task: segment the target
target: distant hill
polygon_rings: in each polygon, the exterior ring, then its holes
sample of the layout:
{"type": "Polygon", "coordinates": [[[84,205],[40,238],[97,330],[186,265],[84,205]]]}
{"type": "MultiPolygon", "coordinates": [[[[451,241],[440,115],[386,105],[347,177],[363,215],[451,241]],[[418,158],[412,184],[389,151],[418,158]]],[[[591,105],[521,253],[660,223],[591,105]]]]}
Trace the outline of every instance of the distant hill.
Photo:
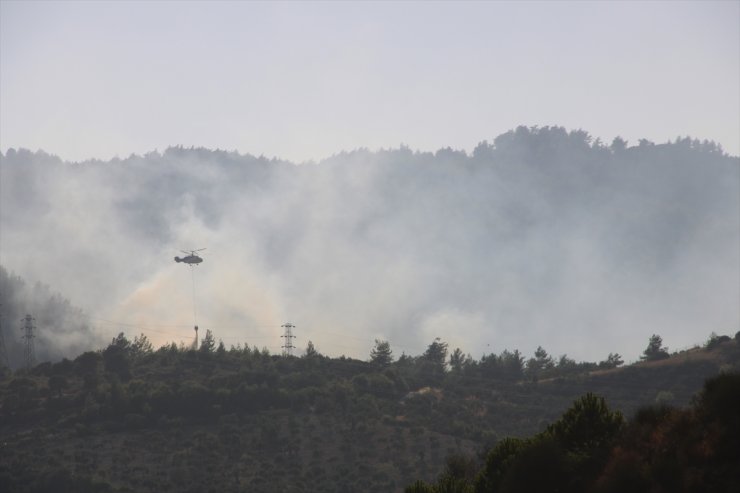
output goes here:
{"type": "Polygon", "coordinates": [[[471,153],[447,148],[429,152],[401,148],[341,152],[318,163],[299,164],[234,152],[181,146],[106,161],[66,162],[40,151],[10,149],[0,157],[0,221],[3,265],[27,279],[44,281],[95,318],[150,325],[192,325],[190,271],[171,260],[183,250],[208,247],[197,273],[198,312],[202,326],[221,327],[219,334],[226,342],[265,339],[273,351],[279,350],[279,326],[289,320],[298,325],[303,341],[312,340],[328,354],[363,358],[375,336],[393,341],[395,351],[420,352],[431,338],[440,336],[478,358],[489,348],[517,348],[529,354],[540,344],[554,354],[589,359],[613,350],[634,361],[639,353],[635,340],[646,340],[654,331],[663,334],[672,347],[685,347],[705,336],[706,330],[737,331],[738,325],[740,223],[740,159],[711,142],[682,137],[669,142],[600,142],[583,130],[558,127],[518,127],[479,144],[471,153]]]}
{"type": "Polygon", "coordinates": [[[685,406],[709,376],[740,369],[740,345],[736,339],[724,338],[710,349],[692,349],[664,359],[608,369],[593,363],[573,363],[565,359],[544,369],[508,351],[476,360],[447,354],[446,344],[436,339],[422,355],[389,361],[381,340],[370,361],[324,357],[312,347],[301,357],[276,356],[255,347],[223,347],[209,333],[198,350],[168,344],[155,351],[143,334],[131,341],[121,335],[102,351],[83,353],[74,360],[40,364],[29,372],[5,373],[0,385],[0,437],[3,459],[0,463],[0,490],[21,492],[72,491],[202,492],[206,491],[295,492],[400,491],[417,479],[435,480],[450,455],[467,457],[478,464],[488,449],[508,436],[526,437],[543,430],[558,419],[574,400],[588,391],[605,396],[610,407],[632,416],[639,407],[659,402],[685,406]]]}

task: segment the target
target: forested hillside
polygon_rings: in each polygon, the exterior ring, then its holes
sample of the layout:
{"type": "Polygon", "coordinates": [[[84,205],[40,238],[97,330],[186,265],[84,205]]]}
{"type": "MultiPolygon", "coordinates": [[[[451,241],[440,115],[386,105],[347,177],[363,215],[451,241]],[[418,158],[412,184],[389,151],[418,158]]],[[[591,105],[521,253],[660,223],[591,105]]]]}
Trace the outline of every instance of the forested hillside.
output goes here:
{"type": "Polygon", "coordinates": [[[528,1],[0,0],[0,493],[740,493],[740,0],[642,1],[528,1]]]}
{"type": "Polygon", "coordinates": [[[323,356],[311,342],[300,357],[271,355],[268,350],[247,346],[225,347],[208,331],[198,350],[170,344],[155,350],[144,334],[129,341],[122,333],[101,351],[84,353],[73,359],[39,365],[28,371],[5,372],[0,385],[0,438],[2,445],[0,490],[21,492],[100,491],[265,491],[341,492],[352,491],[401,491],[417,479],[434,480],[452,455],[479,467],[491,447],[499,450],[507,437],[525,437],[551,428],[575,399],[589,391],[606,397],[609,407],[631,417],[640,406],[657,403],[686,406],[707,377],[740,369],[739,338],[712,335],[704,347],[670,355],[665,351],[658,335],[651,338],[643,352],[643,362],[624,367],[617,353],[598,363],[578,363],[565,357],[555,361],[542,349],[527,362],[518,351],[506,351],[475,360],[438,339],[431,342],[421,356],[393,355],[388,342],[378,340],[367,361],[323,356]]]}
{"type": "MultiPolygon", "coordinates": [[[[178,147],[104,161],[66,162],[44,153],[12,148],[0,157],[0,213],[3,267],[30,281],[48,284],[93,318],[109,340],[121,326],[145,329],[163,325],[193,328],[190,272],[171,260],[183,250],[207,247],[195,277],[200,324],[215,330],[228,344],[265,339],[273,351],[279,350],[279,326],[289,320],[297,325],[303,346],[310,338],[328,354],[363,358],[374,337],[390,340],[397,352],[419,353],[437,335],[479,357],[486,351],[518,348],[530,354],[539,344],[555,354],[590,360],[613,351],[634,362],[640,351],[634,342],[660,332],[678,349],[705,338],[707,330],[737,331],[738,270],[740,266],[740,161],[713,143],[681,137],[666,143],[612,141],[604,144],[584,131],[552,127],[520,127],[482,142],[471,153],[447,148],[427,153],[406,148],[344,151],[317,163],[298,164],[228,151],[178,147]]],[[[160,344],[166,341],[150,331],[146,334],[160,344]]]]}
{"type": "Polygon", "coordinates": [[[98,491],[398,492],[418,480],[434,483],[450,457],[459,457],[469,475],[460,487],[470,487],[489,456],[528,437],[547,448],[561,417],[576,399],[591,391],[630,420],[642,406],[658,403],[685,409],[709,377],[738,370],[737,301],[740,297],[740,161],[711,142],[682,138],[660,144],[642,140],[632,147],[618,137],[608,146],[579,129],[520,127],[479,145],[470,153],[445,148],[433,153],[400,149],[344,152],[317,163],[300,164],[224,151],[179,147],[107,161],[66,162],[42,152],[11,149],[0,157],[0,186],[2,325],[12,369],[3,369],[0,384],[0,490],[21,492],[98,491]],[[35,317],[39,364],[24,369],[19,318],[28,313],[35,317]],[[302,355],[281,356],[281,326],[287,319],[296,323],[302,355]],[[203,249],[204,262],[194,269],[172,260],[181,250],[203,249]],[[197,348],[189,345],[194,324],[206,335],[197,348]]]}

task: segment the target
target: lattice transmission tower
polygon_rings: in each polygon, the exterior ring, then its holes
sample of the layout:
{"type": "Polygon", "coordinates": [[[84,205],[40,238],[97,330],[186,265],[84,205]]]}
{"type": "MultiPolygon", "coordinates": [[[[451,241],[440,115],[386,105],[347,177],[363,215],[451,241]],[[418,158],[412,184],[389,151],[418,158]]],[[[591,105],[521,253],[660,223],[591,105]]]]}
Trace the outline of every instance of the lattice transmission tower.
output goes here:
{"type": "Polygon", "coordinates": [[[24,350],[24,359],[26,369],[31,369],[36,363],[34,340],[35,336],[33,332],[36,328],[33,323],[35,320],[29,313],[20,321],[24,321],[24,325],[21,329],[25,334],[21,337],[25,339],[24,350]]]}
{"type": "Polygon", "coordinates": [[[295,347],[293,344],[293,340],[295,337],[292,332],[295,327],[296,326],[290,323],[286,323],[280,327],[284,328],[284,333],[281,337],[285,339],[284,344],[282,347],[283,351],[283,356],[293,356],[293,350],[295,347]]]}

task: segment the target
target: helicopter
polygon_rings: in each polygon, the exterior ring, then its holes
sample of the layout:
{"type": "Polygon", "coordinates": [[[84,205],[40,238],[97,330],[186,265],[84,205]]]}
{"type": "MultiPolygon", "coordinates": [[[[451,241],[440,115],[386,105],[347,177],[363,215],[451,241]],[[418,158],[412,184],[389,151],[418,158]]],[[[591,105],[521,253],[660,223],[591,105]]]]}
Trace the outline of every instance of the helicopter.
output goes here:
{"type": "Polygon", "coordinates": [[[188,255],[181,258],[177,256],[174,257],[174,260],[179,263],[182,262],[192,265],[201,263],[203,260],[200,256],[196,255],[196,251],[197,252],[207,249],[205,248],[200,248],[202,249],[190,250],[191,251],[179,250],[184,253],[188,255]]]}

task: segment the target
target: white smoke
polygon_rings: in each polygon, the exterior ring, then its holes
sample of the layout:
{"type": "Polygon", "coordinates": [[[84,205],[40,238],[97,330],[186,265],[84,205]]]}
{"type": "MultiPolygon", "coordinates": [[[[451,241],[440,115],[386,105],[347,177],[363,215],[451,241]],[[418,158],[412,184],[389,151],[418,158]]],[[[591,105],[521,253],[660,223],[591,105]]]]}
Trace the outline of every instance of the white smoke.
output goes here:
{"type": "Polygon", "coordinates": [[[320,163],[298,165],[228,152],[178,148],[109,162],[64,163],[44,154],[10,151],[2,158],[0,262],[25,278],[47,282],[87,312],[99,332],[108,337],[123,329],[132,336],[142,330],[157,343],[192,338],[193,314],[191,268],[172,260],[180,251],[206,247],[203,264],[194,268],[198,323],[228,344],[249,343],[279,351],[282,322],[294,322],[298,348],[312,340],[320,352],[366,358],[376,337],[388,338],[397,352],[419,354],[436,336],[474,355],[517,348],[529,355],[539,344],[552,353],[597,361],[613,351],[635,360],[652,333],[659,333],[672,349],[704,341],[710,332],[733,333],[737,330],[740,268],[738,159],[724,156],[713,146],[684,140],[667,145],[643,145],[622,151],[592,144],[583,131],[520,128],[479,146],[472,155],[446,149],[433,154],[400,150],[342,153],[320,163]]]}

